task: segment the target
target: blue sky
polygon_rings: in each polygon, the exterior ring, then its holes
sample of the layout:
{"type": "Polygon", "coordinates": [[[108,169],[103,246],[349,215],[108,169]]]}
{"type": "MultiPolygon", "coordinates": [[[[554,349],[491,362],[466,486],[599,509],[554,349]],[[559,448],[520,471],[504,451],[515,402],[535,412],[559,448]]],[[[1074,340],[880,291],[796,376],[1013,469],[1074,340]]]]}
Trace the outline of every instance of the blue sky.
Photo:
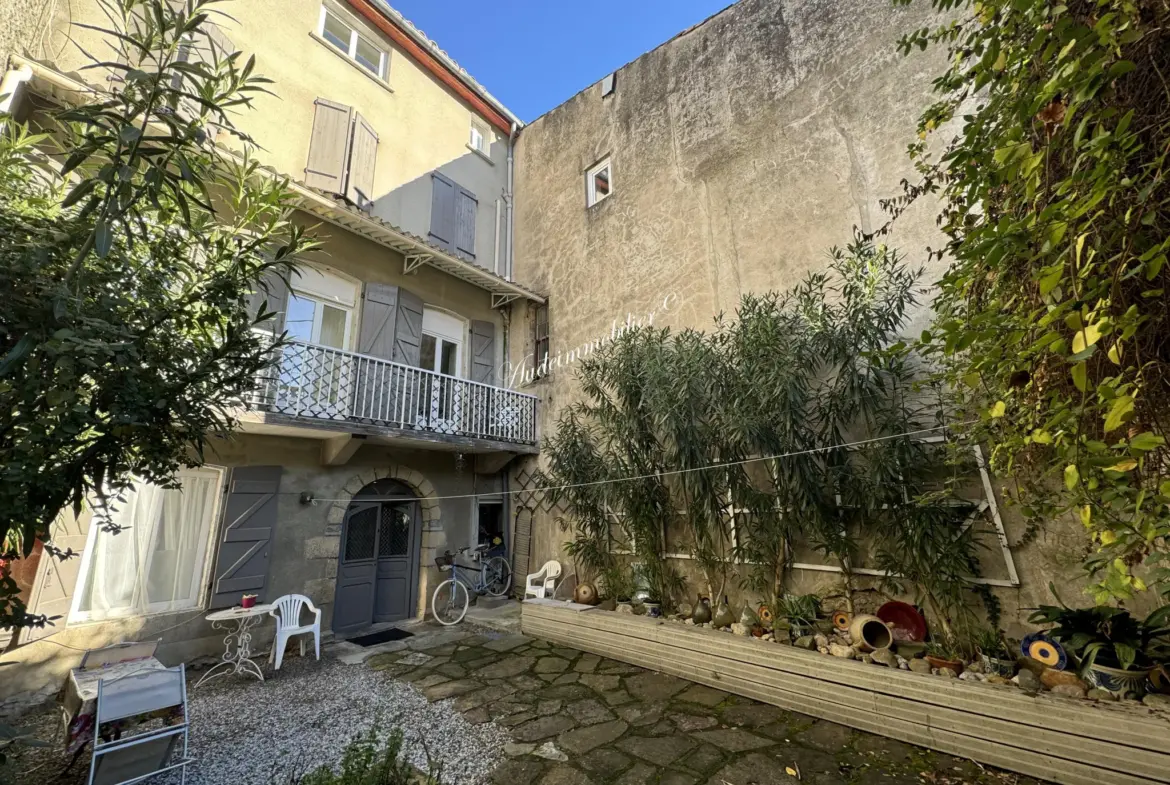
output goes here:
{"type": "Polygon", "coordinates": [[[389,0],[390,4],[424,31],[521,119],[529,122],[614,70],[730,4],[732,0],[501,0],[495,3],[472,0],[389,0]]]}

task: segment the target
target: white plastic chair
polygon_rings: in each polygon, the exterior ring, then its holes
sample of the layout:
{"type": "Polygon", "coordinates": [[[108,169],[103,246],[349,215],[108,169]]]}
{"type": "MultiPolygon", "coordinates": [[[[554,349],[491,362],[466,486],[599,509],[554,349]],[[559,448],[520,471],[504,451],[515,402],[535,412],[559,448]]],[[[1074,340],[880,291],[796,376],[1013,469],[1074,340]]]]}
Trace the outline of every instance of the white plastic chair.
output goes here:
{"type": "Polygon", "coordinates": [[[552,594],[556,588],[557,579],[561,576],[562,570],[561,564],[555,560],[548,560],[538,572],[526,576],[525,597],[532,597],[543,599],[552,594]]]}
{"type": "MultiPolygon", "coordinates": [[[[320,660],[320,632],[321,610],[315,607],[308,597],[298,594],[289,594],[281,597],[274,602],[269,614],[277,619],[277,629],[270,660],[274,665],[275,671],[280,669],[287,640],[296,635],[313,634],[316,658],[320,660]],[[311,624],[304,625],[300,623],[302,611],[306,606],[315,619],[311,624]]],[[[305,657],[306,641],[302,638],[300,642],[300,655],[305,657]]]]}
{"type": "Polygon", "coordinates": [[[113,679],[99,681],[95,709],[95,734],[88,785],[124,785],[142,780],[166,771],[181,770],[181,782],[185,782],[186,767],[194,760],[188,756],[188,715],[186,694],[185,665],[164,670],[148,670],[113,679]],[[105,742],[100,736],[101,727],[107,723],[144,715],[179,706],[183,722],[105,742]],[[177,761],[172,762],[175,750],[181,740],[183,752],[177,761]]]}

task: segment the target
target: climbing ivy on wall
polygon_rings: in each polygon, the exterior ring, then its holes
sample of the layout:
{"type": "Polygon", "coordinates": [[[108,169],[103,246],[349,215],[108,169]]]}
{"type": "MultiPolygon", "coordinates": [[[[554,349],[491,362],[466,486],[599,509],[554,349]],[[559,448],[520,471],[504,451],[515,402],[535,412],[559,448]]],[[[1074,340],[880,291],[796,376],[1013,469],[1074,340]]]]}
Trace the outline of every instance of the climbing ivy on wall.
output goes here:
{"type": "Polygon", "coordinates": [[[910,153],[921,178],[887,206],[894,215],[924,193],[938,194],[943,206],[938,220],[949,241],[940,251],[951,263],[934,304],[939,318],[922,340],[956,394],[956,405],[974,419],[966,435],[993,445],[991,459],[1035,532],[1060,515],[1075,515],[1084,526],[1090,590],[1097,601],[1126,600],[1151,587],[1170,592],[1170,455],[1165,440],[1170,401],[1170,296],[1167,292],[1170,215],[1170,4],[1163,0],[930,0],[945,22],[907,34],[899,43],[903,52],[944,46],[950,66],[934,83],[939,99],[924,112],[910,153]]]}

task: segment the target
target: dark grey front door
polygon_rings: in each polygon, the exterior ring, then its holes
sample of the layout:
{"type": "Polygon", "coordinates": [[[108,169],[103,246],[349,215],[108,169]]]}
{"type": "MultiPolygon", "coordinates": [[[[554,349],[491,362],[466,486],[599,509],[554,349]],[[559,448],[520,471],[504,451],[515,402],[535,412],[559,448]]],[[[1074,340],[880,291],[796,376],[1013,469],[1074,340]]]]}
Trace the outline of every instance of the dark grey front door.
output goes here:
{"type": "Polygon", "coordinates": [[[339,563],[333,622],[334,631],[341,634],[356,631],[375,622],[397,621],[411,616],[416,604],[420,532],[419,504],[415,500],[355,502],[349,506],[343,528],[343,537],[339,563]]]}
{"type": "Polygon", "coordinates": [[[417,501],[381,503],[380,515],[374,620],[378,622],[396,621],[411,616],[414,604],[417,582],[417,501]]]}

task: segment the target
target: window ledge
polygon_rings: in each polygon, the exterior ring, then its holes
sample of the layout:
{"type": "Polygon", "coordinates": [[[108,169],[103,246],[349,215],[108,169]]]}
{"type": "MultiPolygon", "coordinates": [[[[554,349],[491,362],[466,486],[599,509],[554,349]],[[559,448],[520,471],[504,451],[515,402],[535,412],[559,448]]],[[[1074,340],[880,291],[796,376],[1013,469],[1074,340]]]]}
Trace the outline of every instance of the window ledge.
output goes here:
{"type": "Polygon", "coordinates": [[[489,156],[469,143],[466,144],[466,148],[475,154],[490,165],[495,167],[496,163],[489,156]]]}
{"type": "MultiPolygon", "coordinates": [[[[315,32],[310,30],[309,37],[324,47],[331,53],[358,71],[379,86],[391,93],[395,92],[393,88],[384,80],[380,78],[342,52],[315,32]]],[[[389,52],[387,59],[389,61],[389,52]]]]}

